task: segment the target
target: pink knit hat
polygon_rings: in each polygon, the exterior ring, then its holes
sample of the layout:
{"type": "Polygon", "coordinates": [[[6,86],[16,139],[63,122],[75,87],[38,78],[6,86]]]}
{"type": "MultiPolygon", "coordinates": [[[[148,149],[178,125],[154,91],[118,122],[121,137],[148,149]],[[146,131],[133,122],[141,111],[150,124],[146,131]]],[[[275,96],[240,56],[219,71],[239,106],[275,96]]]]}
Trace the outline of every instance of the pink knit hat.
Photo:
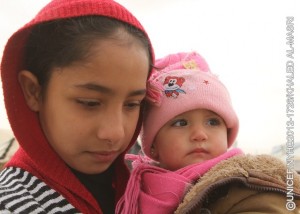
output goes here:
{"type": "Polygon", "coordinates": [[[142,130],[142,149],[145,154],[150,157],[150,151],[154,138],[161,127],[175,116],[188,111],[201,108],[210,110],[216,113],[224,119],[228,130],[228,148],[232,145],[237,135],[239,124],[237,116],[231,104],[230,96],[226,88],[215,75],[211,73],[208,65],[204,59],[195,51],[190,53],[182,53],[172,54],[156,61],[155,67],[157,68],[157,71],[153,72],[148,82],[148,89],[147,98],[150,103],[147,108],[144,118],[144,124],[142,130]]]}

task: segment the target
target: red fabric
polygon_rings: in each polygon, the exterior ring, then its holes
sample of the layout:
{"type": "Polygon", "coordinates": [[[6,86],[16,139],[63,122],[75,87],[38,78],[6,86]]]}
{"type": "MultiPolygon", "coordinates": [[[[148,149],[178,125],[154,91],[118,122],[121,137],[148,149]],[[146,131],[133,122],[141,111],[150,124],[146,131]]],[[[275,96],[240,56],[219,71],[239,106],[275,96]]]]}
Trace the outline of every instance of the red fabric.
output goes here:
{"type": "MultiPolygon", "coordinates": [[[[24,46],[32,26],[42,22],[69,17],[75,17],[87,15],[98,15],[110,17],[126,22],[136,27],[146,33],[141,25],[135,17],[122,6],[115,2],[110,0],[53,0],[38,13],[35,18],[14,34],[8,41],[4,51],[1,66],[1,76],[3,84],[4,99],[8,117],[15,136],[21,147],[8,164],[6,166],[11,166],[20,167],[38,177],[54,189],[61,193],[74,206],[83,213],[101,213],[97,202],[81,183],[77,179],[65,164],[49,145],[41,129],[37,115],[29,109],[25,101],[17,76],[19,71],[23,69],[23,63],[24,46]]],[[[124,192],[128,180],[129,174],[128,170],[124,162],[124,154],[115,161],[115,172],[114,185],[117,191],[116,200],[120,198],[124,192]]],[[[134,143],[140,130],[141,123],[140,119],[135,133],[130,146],[134,143]]],[[[152,59],[155,59],[152,49],[152,59]]]]}

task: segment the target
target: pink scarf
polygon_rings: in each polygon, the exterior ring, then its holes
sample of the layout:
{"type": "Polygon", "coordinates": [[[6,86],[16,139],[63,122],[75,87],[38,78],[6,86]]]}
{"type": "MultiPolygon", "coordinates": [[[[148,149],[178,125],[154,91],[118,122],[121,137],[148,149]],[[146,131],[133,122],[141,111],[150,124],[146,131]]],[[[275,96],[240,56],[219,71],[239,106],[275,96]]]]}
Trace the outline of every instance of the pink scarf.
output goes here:
{"type": "Polygon", "coordinates": [[[164,213],[166,214],[175,212],[174,211],[182,200],[184,195],[190,186],[210,169],[221,161],[243,153],[240,149],[233,149],[213,159],[201,163],[190,165],[176,171],[170,171],[150,164],[147,158],[139,156],[135,156],[135,160],[133,164],[134,168],[128,183],[125,194],[120,200],[117,206],[116,211],[117,214],[123,213],[140,214],[164,213]]]}

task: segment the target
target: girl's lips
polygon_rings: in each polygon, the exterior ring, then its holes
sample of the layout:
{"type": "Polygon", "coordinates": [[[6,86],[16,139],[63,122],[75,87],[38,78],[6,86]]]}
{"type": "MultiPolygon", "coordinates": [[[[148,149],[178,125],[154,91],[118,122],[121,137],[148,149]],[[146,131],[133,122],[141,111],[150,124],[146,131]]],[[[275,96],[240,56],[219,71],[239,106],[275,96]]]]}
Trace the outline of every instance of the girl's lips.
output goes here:
{"type": "Polygon", "coordinates": [[[97,160],[103,162],[110,162],[114,160],[118,155],[119,153],[115,151],[102,151],[100,152],[88,152],[97,160]]]}

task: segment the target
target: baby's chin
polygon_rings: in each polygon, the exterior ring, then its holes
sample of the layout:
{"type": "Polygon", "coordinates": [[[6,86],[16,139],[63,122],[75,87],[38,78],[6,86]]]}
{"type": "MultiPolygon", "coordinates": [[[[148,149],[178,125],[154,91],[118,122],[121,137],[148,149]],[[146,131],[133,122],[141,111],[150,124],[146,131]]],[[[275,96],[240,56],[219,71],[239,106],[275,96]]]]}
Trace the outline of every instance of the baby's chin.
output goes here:
{"type": "Polygon", "coordinates": [[[190,166],[199,164],[203,164],[209,160],[211,159],[209,158],[201,158],[197,159],[183,165],[182,165],[181,169],[182,168],[190,166]]]}
{"type": "Polygon", "coordinates": [[[196,165],[204,163],[208,160],[210,159],[201,159],[203,160],[198,160],[192,161],[188,163],[183,164],[175,166],[174,165],[172,166],[168,166],[161,164],[159,164],[159,167],[172,171],[178,171],[176,170],[182,169],[186,167],[190,167],[194,165],[196,165]]]}

